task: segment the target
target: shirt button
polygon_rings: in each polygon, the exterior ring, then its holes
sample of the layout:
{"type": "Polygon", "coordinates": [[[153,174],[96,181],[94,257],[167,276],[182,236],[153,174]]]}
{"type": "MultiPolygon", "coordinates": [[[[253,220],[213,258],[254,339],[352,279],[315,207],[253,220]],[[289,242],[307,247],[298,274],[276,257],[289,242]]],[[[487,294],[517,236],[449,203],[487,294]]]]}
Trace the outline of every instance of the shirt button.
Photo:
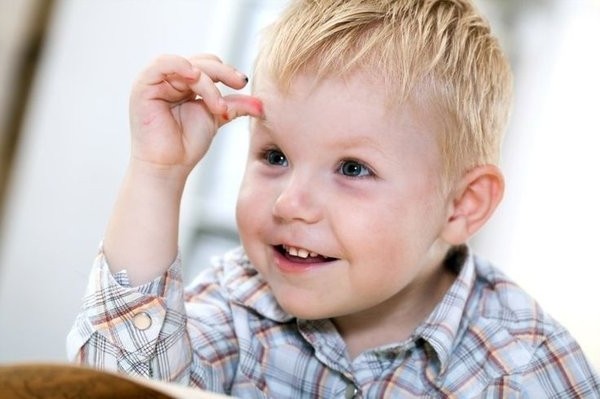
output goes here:
{"type": "Polygon", "coordinates": [[[152,324],[152,319],[147,313],[143,312],[136,314],[133,318],[133,323],[136,328],[142,331],[143,331],[149,328],[152,324]]]}
{"type": "Polygon", "coordinates": [[[358,393],[358,390],[356,386],[352,384],[350,384],[346,387],[345,394],[345,398],[347,399],[351,399],[355,398],[358,393]]]}

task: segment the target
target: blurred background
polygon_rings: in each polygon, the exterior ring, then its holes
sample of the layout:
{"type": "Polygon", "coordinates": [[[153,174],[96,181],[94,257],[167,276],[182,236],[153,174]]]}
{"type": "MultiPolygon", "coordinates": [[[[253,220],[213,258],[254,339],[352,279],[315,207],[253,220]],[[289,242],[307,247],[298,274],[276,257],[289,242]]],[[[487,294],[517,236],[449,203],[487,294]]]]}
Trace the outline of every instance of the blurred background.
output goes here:
{"type": "MultiPolygon", "coordinates": [[[[45,360],[65,361],[65,337],[77,312],[94,256],[102,236],[128,159],[128,95],[134,77],[156,56],[163,53],[187,55],[211,51],[250,74],[259,30],[274,17],[284,2],[272,0],[0,0],[0,362],[45,360]]],[[[503,165],[507,179],[506,199],[489,225],[472,242],[477,252],[491,259],[531,293],[552,314],[575,335],[596,367],[600,369],[600,261],[596,251],[600,243],[600,99],[600,0],[477,0],[510,55],[515,75],[515,100],[513,114],[505,142],[503,165]]],[[[181,229],[181,249],[188,279],[212,256],[237,243],[233,209],[246,153],[246,120],[237,120],[221,132],[204,162],[195,170],[185,191],[181,229]]]]}

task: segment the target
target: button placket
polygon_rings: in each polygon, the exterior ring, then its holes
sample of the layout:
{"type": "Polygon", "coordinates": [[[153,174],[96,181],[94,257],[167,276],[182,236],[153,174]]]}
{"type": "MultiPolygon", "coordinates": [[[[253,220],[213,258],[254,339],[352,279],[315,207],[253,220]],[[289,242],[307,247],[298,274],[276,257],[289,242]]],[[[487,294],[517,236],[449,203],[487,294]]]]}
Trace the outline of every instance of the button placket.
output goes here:
{"type": "Polygon", "coordinates": [[[352,383],[350,382],[347,386],[345,390],[345,398],[348,399],[356,399],[359,391],[357,387],[352,383]]]}

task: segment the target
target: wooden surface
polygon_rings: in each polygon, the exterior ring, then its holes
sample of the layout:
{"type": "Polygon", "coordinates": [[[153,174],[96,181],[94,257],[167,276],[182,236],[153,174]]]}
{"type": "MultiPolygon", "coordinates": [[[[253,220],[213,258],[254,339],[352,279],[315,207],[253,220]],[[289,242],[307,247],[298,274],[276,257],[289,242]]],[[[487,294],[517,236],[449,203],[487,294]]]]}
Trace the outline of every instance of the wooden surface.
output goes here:
{"type": "Polygon", "coordinates": [[[165,399],[184,398],[209,399],[224,398],[223,396],[212,394],[196,389],[160,382],[126,377],[121,375],[73,365],[63,364],[35,364],[0,365],[0,398],[5,399],[112,399],[116,398],[165,399]]]}

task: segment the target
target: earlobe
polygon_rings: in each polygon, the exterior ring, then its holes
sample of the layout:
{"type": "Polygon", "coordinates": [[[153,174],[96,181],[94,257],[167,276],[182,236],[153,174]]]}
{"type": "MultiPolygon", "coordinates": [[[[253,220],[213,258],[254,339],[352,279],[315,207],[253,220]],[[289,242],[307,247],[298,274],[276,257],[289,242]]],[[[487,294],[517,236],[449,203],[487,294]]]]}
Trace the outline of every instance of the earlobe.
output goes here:
{"type": "Polygon", "coordinates": [[[463,244],[477,232],[490,218],[502,199],[504,191],[504,178],[499,168],[494,165],[482,165],[469,170],[457,183],[450,202],[447,220],[442,233],[442,238],[451,245],[458,245],[463,244]]]}

